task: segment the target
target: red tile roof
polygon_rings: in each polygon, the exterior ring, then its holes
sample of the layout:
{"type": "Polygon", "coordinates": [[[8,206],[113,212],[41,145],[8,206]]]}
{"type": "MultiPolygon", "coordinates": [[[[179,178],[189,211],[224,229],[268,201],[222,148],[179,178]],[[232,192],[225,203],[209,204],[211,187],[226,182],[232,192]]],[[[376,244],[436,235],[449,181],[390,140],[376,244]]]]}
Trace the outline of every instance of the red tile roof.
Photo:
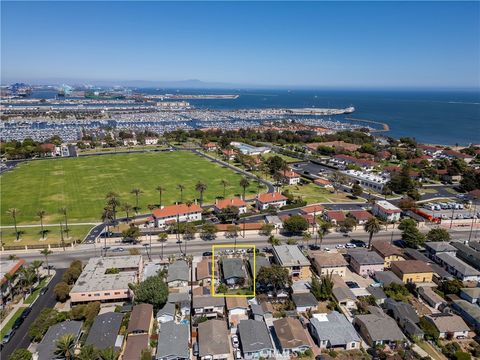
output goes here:
{"type": "MultiPolygon", "coordinates": [[[[237,225],[240,230],[238,231],[249,230],[261,230],[264,224],[263,222],[256,222],[254,223],[244,223],[246,224],[241,223],[237,225]]],[[[231,224],[217,224],[216,227],[218,231],[227,231],[229,226],[233,225],[231,224]]]]}
{"type": "Polygon", "coordinates": [[[323,185],[323,186],[327,185],[331,185],[332,184],[330,180],[322,178],[319,178],[314,180],[314,183],[318,185],[323,185]]]}
{"type": "Polygon", "coordinates": [[[223,209],[227,207],[228,206],[243,207],[247,206],[246,205],[245,201],[240,198],[236,197],[235,198],[218,200],[217,201],[215,205],[215,207],[219,209],[223,209]]]}
{"type": "Polygon", "coordinates": [[[303,213],[310,214],[316,213],[318,214],[324,211],[324,207],[321,205],[311,205],[302,208],[299,210],[303,213]]]}
{"type": "Polygon", "coordinates": [[[161,209],[155,209],[152,213],[153,217],[157,219],[162,218],[170,217],[178,215],[190,214],[198,212],[202,212],[202,208],[197,204],[193,204],[189,207],[185,204],[179,204],[177,205],[172,205],[166,206],[161,209]]]}
{"type": "Polygon", "coordinates": [[[55,149],[55,145],[51,143],[47,143],[43,144],[40,144],[40,148],[45,151],[54,151],[55,149]]]}
{"type": "Polygon", "coordinates": [[[327,217],[332,220],[336,220],[337,222],[344,221],[346,217],[345,218],[345,214],[341,211],[328,211],[327,213],[327,217]]]}
{"type": "Polygon", "coordinates": [[[367,220],[373,217],[373,215],[367,211],[365,210],[356,210],[348,212],[358,221],[360,221],[367,220]]]}
{"type": "Polygon", "coordinates": [[[263,203],[277,202],[282,201],[286,201],[287,199],[285,196],[278,192],[275,192],[271,193],[266,193],[260,194],[257,196],[257,200],[263,203]]]}
{"type": "MultiPolygon", "coordinates": [[[[25,260],[23,259],[19,259],[15,264],[8,272],[8,274],[13,276],[25,263],[25,260]]],[[[5,276],[3,276],[0,283],[1,284],[3,285],[7,280],[5,276]]]]}
{"type": "Polygon", "coordinates": [[[293,178],[300,177],[298,176],[300,175],[295,172],[291,170],[287,171],[285,171],[281,172],[282,175],[287,178],[293,178]]]}

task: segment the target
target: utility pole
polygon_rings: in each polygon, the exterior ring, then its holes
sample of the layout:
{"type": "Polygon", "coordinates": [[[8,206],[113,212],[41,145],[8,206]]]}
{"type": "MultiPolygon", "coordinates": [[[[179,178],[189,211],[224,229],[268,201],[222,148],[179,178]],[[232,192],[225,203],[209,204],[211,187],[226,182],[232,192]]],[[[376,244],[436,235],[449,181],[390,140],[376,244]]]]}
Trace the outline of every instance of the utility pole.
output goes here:
{"type": "Polygon", "coordinates": [[[65,250],[65,245],[63,233],[63,224],[64,223],[60,222],[60,228],[61,242],[64,252],[65,250]]]}

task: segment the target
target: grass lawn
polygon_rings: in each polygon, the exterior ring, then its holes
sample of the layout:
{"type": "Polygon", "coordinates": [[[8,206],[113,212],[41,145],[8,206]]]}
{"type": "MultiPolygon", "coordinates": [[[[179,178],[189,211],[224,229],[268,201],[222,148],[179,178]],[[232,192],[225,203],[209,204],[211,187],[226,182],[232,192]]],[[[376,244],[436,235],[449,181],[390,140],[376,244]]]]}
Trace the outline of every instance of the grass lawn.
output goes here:
{"type": "Polygon", "coordinates": [[[30,304],[38,297],[40,292],[46,284],[48,280],[48,277],[45,277],[31,294],[25,299],[24,304],[30,304]]]}
{"type": "MultiPolygon", "coordinates": [[[[2,205],[1,225],[12,225],[13,221],[5,209],[18,208],[21,212],[17,218],[18,224],[34,224],[39,223],[36,213],[42,208],[48,213],[43,223],[57,223],[62,217],[58,212],[59,207],[66,207],[68,211],[68,222],[99,221],[105,202],[105,195],[111,191],[118,192],[121,201],[135,205],[135,196],[129,192],[136,187],[143,191],[139,198],[140,212],[148,212],[147,204],[159,204],[159,194],[155,189],[159,184],[166,189],[163,195],[163,204],[170,204],[180,200],[180,193],[176,186],[182,183],[185,187],[183,201],[198,198],[199,194],[195,190],[195,185],[199,180],[208,185],[203,197],[206,203],[214,203],[215,197],[223,195],[222,179],[228,180],[227,196],[238,195],[242,192],[239,182],[242,176],[207,160],[188,151],[177,151],[164,153],[119,154],[108,156],[99,156],[45,160],[22,163],[15,169],[6,173],[1,176],[2,188],[0,201],[2,205]]],[[[256,194],[256,186],[252,185],[247,191],[247,195],[256,194]]]]}
{"type": "Polygon", "coordinates": [[[25,308],[19,308],[10,319],[7,323],[0,331],[0,337],[2,340],[4,336],[12,327],[17,318],[21,317],[20,316],[23,312],[25,308]]]}
{"type": "Polygon", "coordinates": [[[149,150],[155,150],[153,149],[163,150],[168,148],[168,146],[158,144],[160,145],[150,145],[136,146],[128,147],[106,148],[101,148],[87,149],[79,150],[80,157],[82,154],[105,153],[111,153],[128,151],[131,152],[149,150]]]}
{"type": "Polygon", "coordinates": [[[274,156],[278,156],[285,160],[288,163],[292,163],[302,161],[301,159],[294,158],[289,156],[274,152],[270,152],[268,153],[262,154],[262,157],[266,159],[268,159],[274,156]]]}
{"type": "Polygon", "coordinates": [[[433,194],[437,193],[437,190],[433,188],[422,188],[418,190],[420,191],[418,192],[428,194],[433,194]]]}
{"type": "MultiPolygon", "coordinates": [[[[18,246],[35,244],[38,245],[57,244],[61,243],[60,226],[47,226],[43,229],[49,232],[45,234],[47,239],[41,240],[41,227],[18,227],[18,231],[21,232],[20,241],[16,241],[15,231],[14,228],[6,228],[0,229],[0,237],[5,245],[20,245],[18,246]]],[[[69,225],[69,230],[68,237],[64,232],[64,242],[69,243],[73,240],[82,240],[93,226],[89,225],[69,225]]]]}
{"type": "Polygon", "coordinates": [[[350,198],[344,193],[340,192],[336,194],[332,193],[328,190],[322,188],[314,184],[311,183],[306,185],[292,185],[286,186],[282,189],[288,189],[290,193],[296,197],[300,196],[304,200],[309,204],[322,202],[323,203],[349,202],[356,201],[361,202],[365,200],[359,198],[354,200],[350,198]]]}

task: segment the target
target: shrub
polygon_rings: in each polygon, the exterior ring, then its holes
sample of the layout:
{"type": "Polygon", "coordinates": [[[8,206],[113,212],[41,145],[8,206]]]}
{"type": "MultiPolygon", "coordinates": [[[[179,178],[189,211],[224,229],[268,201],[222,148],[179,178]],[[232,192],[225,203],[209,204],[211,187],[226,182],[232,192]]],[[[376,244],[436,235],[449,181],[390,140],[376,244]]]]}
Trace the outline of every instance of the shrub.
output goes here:
{"type": "Polygon", "coordinates": [[[61,281],[63,282],[59,282],[54,288],[54,293],[56,297],[57,300],[61,302],[65,302],[69,297],[70,286],[65,282],[61,281]]]}

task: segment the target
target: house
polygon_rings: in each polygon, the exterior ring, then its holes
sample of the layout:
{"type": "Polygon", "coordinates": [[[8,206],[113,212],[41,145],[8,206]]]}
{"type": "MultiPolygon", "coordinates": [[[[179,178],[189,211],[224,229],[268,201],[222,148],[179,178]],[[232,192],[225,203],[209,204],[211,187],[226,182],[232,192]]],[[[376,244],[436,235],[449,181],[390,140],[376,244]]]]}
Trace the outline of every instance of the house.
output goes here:
{"type": "MultiPolygon", "coordinates": [[[[390,175],[383,173],[378,175],[370,171],[373,167],[377,166],[375,162],[367,160],[362,160],[359,159],[356,161],[369,164],[366,167],[368,170],[362,171],[351,169],[343,171],[342,172],[349,180],[350,185],[356,184],[360,185],[363,189],[376,191],[377,193],[381,193],[386,185],[390,180],[390,175]]],[[[360,166],[366,168],[365,165],[360,166]]]]}
{"type": "Polygon", "coordinates": [[[262,267],[270,267],[271,265],[268,257],[262,256],[258,256],[258,255],[254,257],[252,255],[248,260],[249,267],[251,275],[253,279],[254,274],[256,277],[262,267]],[[253,262],[255,258],[255,265],[253,262]],[[254,272],[254,268],[255,270],[255,275],[254,272]]]}
{"type": "Polygon", "coordinates": [[[0,305],[3,306],[11,294],[10,293],[11,289],[14,289],[20,280],[19,274],[25,263],[24,259],[18,259],[13,260],[0,260],[0,276],[1,280],[0,284],[1,294],[0,305]],[[6,276],[8,274],[11,278],[9,281],[6,276]]]}
{"type": "Polygon", "coordinates": [[[384,271],[384,259],[374,251],[369,251],[359,250],[349,252],[350,258],[350,265],[354,271],[358,274],[362,276],[368,276],[378,271],[384,271]]]}
{"type": "Polygon", "coordinates": [[[337,225],[342,222],[346,220],[346,216],[345,216],[344,212],[340,211],[336,211],[330,210],[325,213],[325,220],[330,222],[335,225],[337,225]]]}
{"type": "Polygon", "coordinates": [[[247,205],[245,201],[238,197],[234,197],[236,198],[224,199],[220,199],[222,200],[217,199],[214,206],[214,212],[219,213],[223,210],[228,207],[234,207],[238,208],[239,212],[239,214],[245,214],[247,211],[247,205]]]}
{"type": "Polygon", "coordinates": [[[357,299],[355,295],[352,291],[344,282],[341,283],[335,282],[332,291],[333,296],[338,303],[340,305],[348,309],[356,309],[356,301],[357,299]]]}
{"type": "Polygon", "coordinates": [[[418,293],[421,297],[428,305],[437,310],[446,305],[446,301],[439,295],[430,287],[429,286],[426,286],[422,287],[418,287],[417,289],[418,293]]]}
{"type": "Polygon", "coordinates": [[[242,285],[245,281],[245,271],[242,259],[238,258],[225,258],[221,260],[221,264],[223,279],[227,285],[232,286],[238,285],[242,285]]]}
{"type": "Polygon", "coordinates": [[[312,252],[311,257],[313,260],[313,264],[316,268],[317,272],[320,276],[324,275],[335,274],[344,277],[345,275],[348,263],[340,253],[331,253],[319,251],[314,251],[316,252],[312,252]]]}
{"type": "Polygon", "coordinates": [[[168,267],[167,283],[169,287],[183,287],[187,286],[189,281],[190,277],[189,275],[190,271],[188,263],[184,260],[177,260],[168,267]]]}
{"type": "Polygon", "coordinates": [[[387,311],[397,322],[401,329],[403,329],[404,333],[410,336],[415,336],[421,338],[423,338],[424,333],[417,325],[420,320],[414,308],[409,304],[404,302],[398,301],[388,298],[385,302],[383,306],[387,311]]]}
{"type": "Polygon", "coordinates": [[[404,261],[395,261],[391,263],[391,268],[393,273],[399,277],[404,283],[418,283],[433,282],[433,269],[427,263],[417,260],[406,260],[404,261]]]}
{"type": "Polygon", "coordinates": [[[372,242],[372,249],[380,255],[384,260],[384,268],[390,268],[391,262],[394,261],[400,261],[405,260],[401,249],[387,241],[380,240],[372,242]]]}
{"type": "Polygon", "coordinates": [[[125,348],[121,357],[121,360],[137,360],[141,358],[141,354],[144,349],[149,349],[149,334],[134,334],[127,337],[125,348]]]}
{"type": "Polygon", "coordinates": [[[202,220],[202,208],[197,204],[192,204],[189,206],[186,204],[177,204],[175,205],[171,205],[165,206],[160,209],[153,210],[152,215],[155,223],[155,227],[164,226],[169,223],[182,222],[191,222],[198,221],[202,220]]]}
{"type": "Polygon", "coordinates": [[[391,271],[377,271],[373,274],[373,278],[379,283],[383,286],[387,286],[393,283],[398,284],[403,284],[403,281],[391,271]]]}
{"type": "Polygon", "coordinates": [[[174,304],[179,311],[182,316],[186,316],[190,315],[190,294],[186,292],[172,293],[171,291],[168,296],[167,302],[170,303],[174,304]]]}
{"type": "Polygon", "coordinates": [[[379,200],[373,205],[372,209],[372,213],[376,216],[383,220],[392,222],[401,220],[400,219],[401,209],[400,209],[392,204],[384,200],[379,200]]]}
{"type": "Polygon", "coordinates": [[[226,149],[222,149],[222,153],[225,159],[230,160],[228,161],[233,161],[235,159],[236,151],[234,149],[228,148],[226,149]]]}
{"type": "Polygon", "coordinates": [[[201,296],[193,296],[192,306],[194,313],[195,317],[199,317],[204,316],[208,318],[212,318],[223,317],[225,310],[225,301],[223,297],[216,297],[203,295],[201,296]]]}
{"type": "Polygon", "coordinates": [[[274,357],[274,352],[275,350],[271,340],[270,333],[265,323],[266,322],[249,319],[247,320],[241,320],[238,326],[238,331],[243,357],[247,360],[257,359],[262,358],[266,359],[274,357]]]}
{"type": "Polygon", "coordinates": [[[158,323],[161,324],[169,322],[174,320],[175,318],[176,308],[175,304],[171,303],[167,301],[161,309],[157,312],[156,317],[158,323]]]}
{"type": "Polygon", "coordinates": [[[233,315],[247,315],[249,307],[247,300],[247,298],[243,297],[227,297],[226,300],[226,306],[229,317],[233,315]]]}
{"type": "Polygon", "coordinates": [[[65,335],[72,335],[74,338],[74,343],[77,344],[79,340],[82,329],[83,322],[79,321],[64,321],[51,326],[50,326],[41,341],[38,345],[36,351],[36,355],[38,356],[38,360],[50,360],[56,358],[55,352],[57,348],[56,344],[57,344],[58,339],[65,335]]]}
{"type": "Polygon", "coordinates": [[[324,212],[325,208],[321,205],[308,205],[310,206],[306,206],[300,209],[300,214],[305,215],[311,215],[316,216],[320,215],[324,212]]]}
{"type": "Polygon", "coordinates": [[[81,274],[71,289],[69,294],[71,303],[84,303],[92,301],[108,302],[115,301],[128,301],[132,298],[133,294],[129,287],[130,283],[134,284],[138,283],[143,272],[143,259],[141,255],[133,256],[98,257],[91,258],[83,269],[81,274]],[[116,269],[116,271],[111,273],[107,271],[109,269],[116,269]]]}
{"type": "Polygon", "coordinates": [[[279,173],[281,177],[283,183],[287,184],[288,185],[296,185],[300,183],[300,175],[297,173],[291,170],[284,170],[286,171],[282,171],[279,173]]]}
{"type": "Polygon", "coordinates": [[[336,349],[347,350],[358,349],[360,348],[361,340],[353,326],[344,315],[336,311],[333,311],[328,314],[314,314],[310,321],[308,328],[317,345],[322,349],[336,349]]]}
{"type": "Polygon", "coordinates": [[[150,334],[153,327],[153,306],[150,304],[138,304],[133,307],[130,317],[127,330],[127,334],[150,334]]]}
{"type": "Polygon", "coordinates": [[[284,228],[283,227],[283,221],[276,215],[267,215],[266,217],[265,215],[265,220],[266,224],[272,224],[276,230],[284,228]]]}
{"type": "Polygon", "coordinates": [[[145,264],[143,271],[143,275],[142,280],[143,281],[149,278],[150,277],[158,275],[159,271],[161,271],[165,267],[157,263],[150,262],[150,263],[145,264]]]}
{"type": "Polygon", "coordinates": [[[218,149],[218,148],[216,144],[212,142],[209,142],[205,144],[204,143],[203,148],[207,151],[214,151],[218,149]]]}
{"type": "Polygon", "coordinates": [[[293,293],[291,296],[292,300],[296,307],[296,311],[298,312],[302,312],[313,311],[317,310],[318,305],[318,301],[312,293],[308,292],[309,293],[293,293]]]}
{"type": "Polygon", "coordinates": [[[480,281],[480,272],[467,264],[461,260],[447,253],[437,254],[437,257],[441,265],[451,274],[463,281],[472,281],[476,282],[480,281]]]}
{"type": "Polygon", "coordinates": [[[462,288],[460,291],[460,297],[465,300],[473,304],[480,304],[479,300],[480,298],[480,287],[475,287],[477,288],[462,288]]]}
{"type": "Polygon", "coordinates": [[[173,321],[163,323],[159,330],[157,349],[155,357],[156,360],[190,360],[189,335],[189,329],[187,324],[177,324],[173,321]]]}
{"type": "Polygon", "coordinates": [[[477,270],[480,270],[480,252],[477,247],[475,250],[475,242],[471,242],[470,246],[458,241],[454,241],[450,244],[457,249],[456,256],[463,261],[469,265],[477,270]],[[473,248],[472,246],[473,243],[473,248]]]}
{"type": "Polygon", "coordinates": [[[369,219],[373,218],[373,215],[369,212],[365,210],[352,210],[354,211],[349,211],[349,215],[353,217],[359,225],[364,225],[369,219]]]}
{"type": "Polygon", "coordinates": [[[423,244],[425,248],[425,253],[428,257],[434,261],[440,261],[437,255],[442,253],[446,253],[451,255],[454,256],[456,255],[456,248],[451,245],[447,242],[427,242],[423,244]]]}
{"type": "Polygon", "coordinates": [[[273,316],[274,310],[272,304],[269,302],[265,301],[258,304],[251,304],[251,312],[254,320],[259,321],[264,321],[265,319],[269,319],[273,318],[273,316]]]}
{"type": "Polygon", "coordinates": [[[375,298],[375,303],[380,306],[381,305],[384,303],[387,298],[387,296],[383,290],[382,287],[369,285],[366,289],[369,294],[375,298]]]}
{"type": "MultiPolygon", "coordinates": [[[[210,257],[206,258],[204,258],[199,262],[197,263],[196,268],[196,280],[197,282],[201,282],[203,284],[211,284],[212,278],[212,262],[210,257]]],[[[215,264],[214,269],[214,274],[213,278],[215,283],[217,283],[219,278],[218,270],[218,266],[219,265],[215,264]]]]}
{"type": "Polygon", "coordinates": [[[286,317],[281,319],[273,321],[274,330],[280,346],[279,352],[284,356],[290,356],[296,353],[303,353],[311,347],[306,332],[301,323],[298,319],[290,317],[286,317]]]}
{"type": "Polygon", "coordinates": [[[289,273],[294,279],[306,280],[311,278],[310,262],[301,251],[297,245],[278,245],[273,247],[273,253],[275,262],[283,267],[288,269],[289,273]]]}
{"type": "Polygon", "coordinates": [[[433,324],[439,333],[439,338],[444,339],[450,336],[455,339],[460,338],[467,338],[470,330],[468,326],[465,322],[460,316],[450,313],[438,313],[436,314],[426,315],[425,319],[432,324],[433,324]]]}
{"type": "Polygon", "coordinates": [[[282,207],[286,205],[287,199],[285,196],[278,192],[274,192],[270,193],[266,193],[260,194],[256,197],[256,207],[260,210],[265,210],[269,208],[270,207],[274,207],[278,208],[282,207]]]}
{"type": "Polygon", "coordinates": [[[228,333],[226,321],[212,319],[198,324],[199,359],[204,360],[226,359],[231,357],[230,343],[228,340],[228,333]]]}
{"type": "Polygon", "coordinates": [[[301,280],[299,280],[292,283],[291,288],[292,293],[299,293],[297,294],[304,293],[310,293],[311,285],[309,281],[301,280]]]}
{"type": "Polygon", "coordinates": [[[156,137],[145,137],[145,145],[154,145],[158,144],[159,139],[156,137]]]}
{"type": "Polygon", "coordinates": [[[137,139],[136,139],[132,137],[131,138],[127,138],[123,140],[124,147],[125,146],[134,146],[138,144],[138,143],[137,139]]]}
{"type": "Polygon", "coordinates": [[[43,151],[46,156],[50,156],[52,157],[56,156],[56,148],[55,144],[49,143],[39,144],[40,149],[43,151]]]}
{"type": "Polygon", "coordinates": [[[384,345],[394,344],[399,341],[404,341],[405,337],[395,321],[395,320],[390,317],[383,314],[376,313],[376,314],[357,315],[354,319],[353,323],[355,328],[369,346],[384,345]]]}
{"type": "Polygon", "coordinates": [[[87,345],[91,345],[97,349],[102,350],[109,348],[115,348],[121,327],[124,314],[117,312],[109,312],[97,315],[88,333],[85,343],[87,345]]]}
{"type": "Polygon", "coordinates": [[[326,189],[333,190],[334,188],[332,183],[330,180],[323,178],[319,178],[314,180],[314,184],[315,184],[321,187],[326,189]]]}
{"type": "Polygon", "coordinates": [[[476,331],[480,331],[480,306],[476,305],[464,300],[454,300],[452,304],[453,309],[468,323],[474,327],[476,331]]]}

